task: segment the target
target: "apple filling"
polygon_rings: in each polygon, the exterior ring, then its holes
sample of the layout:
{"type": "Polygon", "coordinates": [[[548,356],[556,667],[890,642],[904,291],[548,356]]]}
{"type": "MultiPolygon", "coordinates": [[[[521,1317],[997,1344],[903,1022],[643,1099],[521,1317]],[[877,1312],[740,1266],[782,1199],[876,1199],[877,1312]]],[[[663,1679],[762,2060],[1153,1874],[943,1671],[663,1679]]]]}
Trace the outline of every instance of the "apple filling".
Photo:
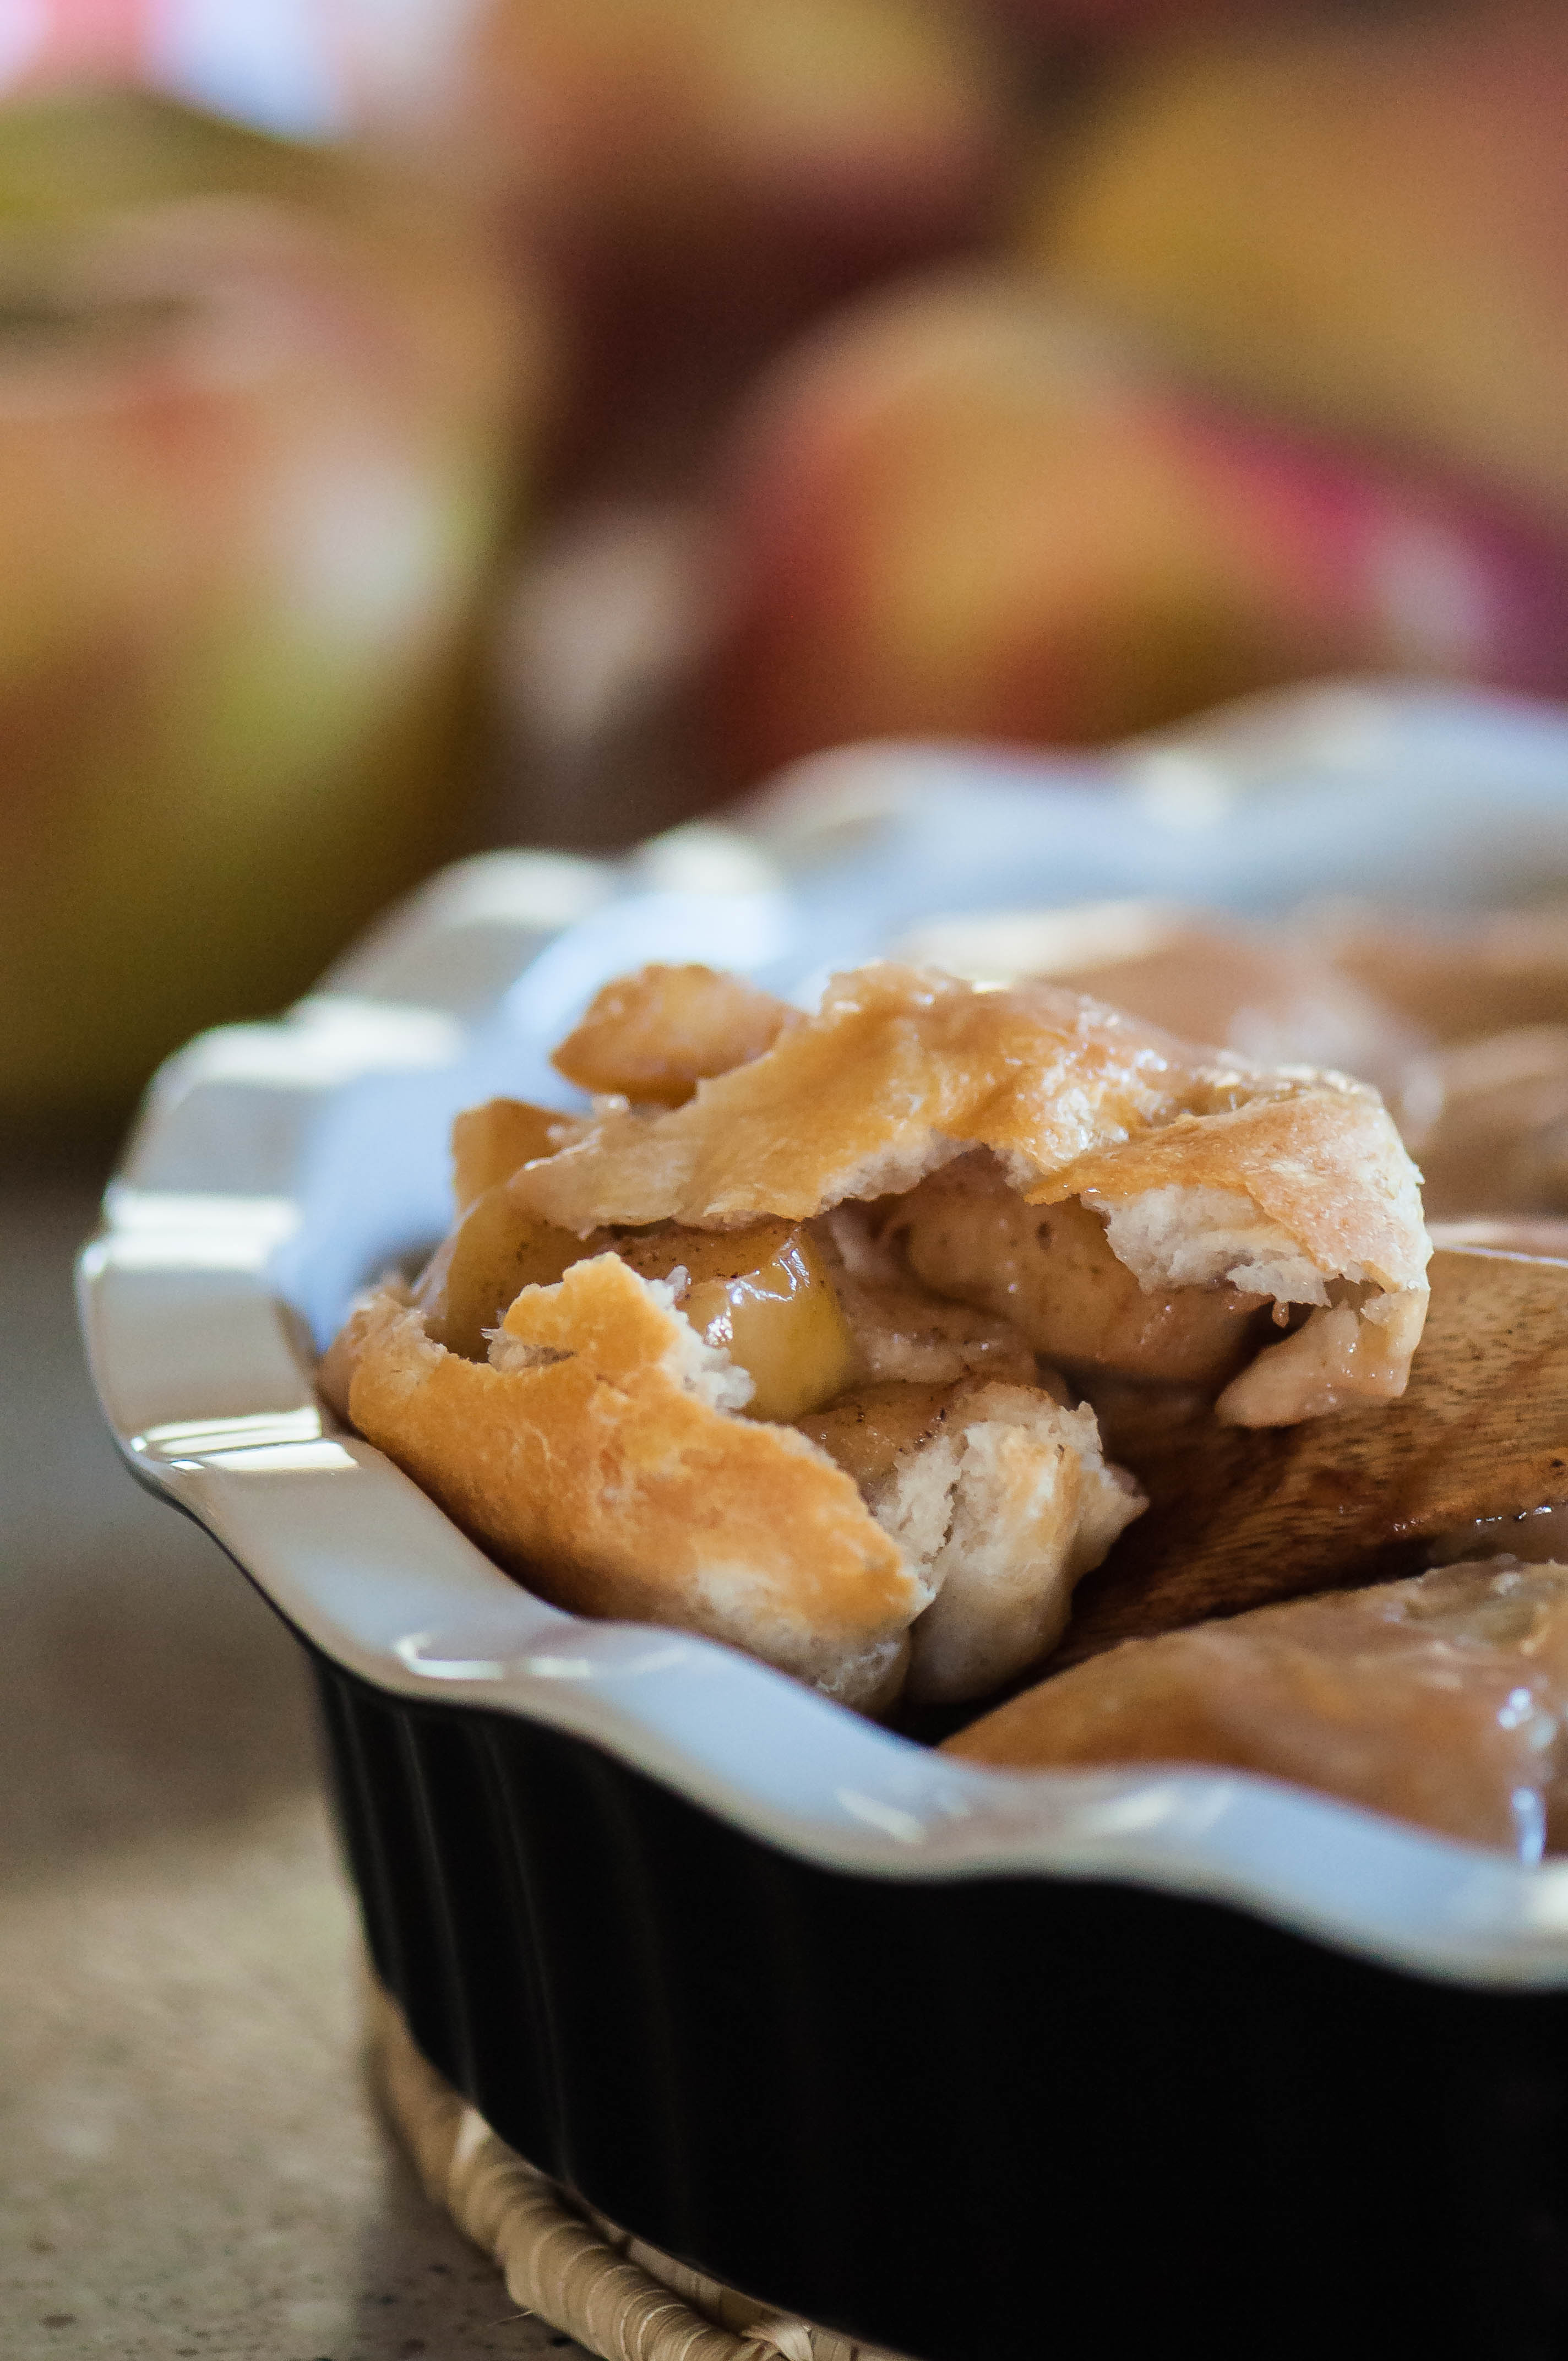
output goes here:
{"type": "MultiPolygon", "coordinates": [[[[386,1288],[358,1306],[322,1369],[326,1392],[505,1565],[578,1610],[637,1615],[726,1638],[845,1700],[880,1711],[897,1691],[943,1707],[994,1693],[1061,1641],[1076,1587],[1149,1505],[1144,1480],[1106,1459],[1097,1404],[1169,1402],[1203,1432],[1202,1467],[1236,1428],[1282,1427],[1401,1394],[1429,1299],[1417,1178],[1376,1096],[1339,1078],[1222,1064],[1074,995],[1045,985],[983,991],[936,972],[879,962],[834,980],[812,1016],[701,968],[651,968],[606,987],[554,1057],[565,1076],[602,1095],[578,1117],[501,1101],[461,1117],[454,1141],[459,1220],[412,1291],[386,1288]]],[[[1142,1547],[1135,1535],[1100,1582],[1102,1601],[1142,1547]]]]}
{"type": "MultiPolygon", "coordinates": [[[[750,1377],[753,1389],[745,1407],[752,1417],[788,1422],[825,1404],[860,1378],[943,1384],[978,1373],[1030,1384],[1037,1379],[1034,1352],[1006,1320],[937,1295],[908,1278],[888,1277],[874,1256],[857,1251],[854,1268],[843,1251],[846,1225],[765,1218],[735,1230],[706,1230],[676,1223],[594,1231],[586,1237],[521,1213],[505,1180],[475,1195],[420,1279],[412,1294],[432,1340],[469,1360],[483,1361],[510,1305],[524,1287],[554,1285],[576,1261],[610,1250],[644,1279],[670,1284],[674,1304],[699,1335],[750,1377]]],[[[472,1174],[481,1168],[480,1148],[514,1143],[527,1128],[510,1124],[469,1139],[459,1169],[472,1174]]]]}
{"type": "Polygon", "coordinates": [[[1075,1199],[1046,1206],[1029,1203],[1009,1181],[998,1159],[981,1150],[951,1161],[903,1196],[883,1201],[876,1210],[876,1235],[925,1286],[1008,1320],[1034,1350],[1077,1372],[1218,1389],[1257,1352],[1272,1315],[1272,1300],[1222,1281],[1146,1287],[1141,1275],[1113,1250],[1104,1216],[1075,1199]]]}
{"type": "Polygon", "coordinates": [[[724,1352],[753,1382],[747,1414],[768,1421],[789,1422],[841,1392],[856,1373],[858,1357],[852,1334],[825,1263],[804,1225],[772,1217],[734,1232],[707,1232],[671,1223],[631,1233],[607,1234],[604,1242],[643,1278],[673,1283],[676,1306],[707,1345],[724,1352]]]}
{"type": "MultiPolygon", "coordinates": [[[[808,1223],[769,1216],[729,1230],[672,1222],[576,1234],[524,1214],[505,1179],[478,1191],[420,1279],[412,1298],[429,1340],[468,1361],[510,1367],[509,1312],[526,1289],[553,1289],[572,1268],[609,1253],[652,1288],[728,1371],[726,1411],[795,1429],[850,1477],[872,1516],[893,1541],[923,1603],[894,1671],[916,1699],[944,1702],[985,1695],[1052,1647],[1067,1622],[1072,1588],[1146,1503],[1136,1483],[1103,1460],[1095,1416],[1003,1312],[939,1292],[892,1251],[865,1208],[843,1207],[808,1223]]],[[[465,1117],[456,1143],[460,1195],[515,1149],[552,1151],[541,1112],[506,1104],[465,1117]]]]}
{"type": "Polygon", "coordinates": [[[504,1181],[485,1189],[469,1205],[423,1271],[413,1291],[413,1303],[423,1313],[426,1332],[433,1341],[466,1360],[482,1361],[509,1306],[524,1288],[553,1285],[588,1250],[573,1233],[521,1214],[504,1181]]]}

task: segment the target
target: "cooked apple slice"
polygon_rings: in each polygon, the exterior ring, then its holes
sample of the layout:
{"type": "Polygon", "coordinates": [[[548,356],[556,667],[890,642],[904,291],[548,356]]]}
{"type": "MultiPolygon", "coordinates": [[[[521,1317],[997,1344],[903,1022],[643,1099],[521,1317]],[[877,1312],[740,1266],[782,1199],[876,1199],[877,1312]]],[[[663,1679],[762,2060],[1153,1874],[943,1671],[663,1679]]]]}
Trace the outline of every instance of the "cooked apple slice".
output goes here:
{"type": "Polygon", "coordinates": [[[1252,1770],[1320,1789],[1464,1839],[1506,1848],[1530,1861],[1562,1839],[1560,1731],[1568,1700],[1568,1567],[1502,1558],[1446,1567],[1411,1580],[1284,1604],[1148,1641],[1132,1640],[1011,1700],[947,1743],[970,1760],[1018,1768],[1182,1761],[1252,1770]]]}
{"type": "Polygon", "coordinates": [[[753,1417],[791,1421],[829,1400],[850,1382],[859,1363],[855,1345],[825,1263],[803,1225],[769,1219],[733,1232],[703,1232],[673,1223],[609,1237],[619,1257],[646,1279],[676,1279],[678,1307],[707,1345],[722,1350],[752,1378],[754,1390],[744,1407],[753,1417]]]}
{"type": "Polygon", "coordinates": [[[1497,1549],[1510,1549],[1535,1512],[1568,1501],[1568,1264],[1484,1248],[1442,1248],[1432,1257],[1431,1315],[1402,1399],[1348,1409],[1296,1427],[1256,1431],[1219,1425],[1201,1394],[1106,1383],[1091,1386],[1108,1456],[1131,1469],[1150,1494],[1151,1510],[1081,1588],[1060,1661],[1076,1662],[1116,1642],[1338,1586],[1407,1574],[1427,1561],[1446,1537],[1485,1531],[1497,1549]]]}
{"type": "Polygon", "coordinates": [[[572,1234],[521,1213],[503,1181],[486,1190],[469,1207],[429,1262],[414,1290],[413,1302],[425,1315],[425,1332],[433,1341],[468,1361],[484,1362],[491,1333],[499,1328],[509,1306],[524,1287],[553,1285],[589,1250],[572,1234]]]}

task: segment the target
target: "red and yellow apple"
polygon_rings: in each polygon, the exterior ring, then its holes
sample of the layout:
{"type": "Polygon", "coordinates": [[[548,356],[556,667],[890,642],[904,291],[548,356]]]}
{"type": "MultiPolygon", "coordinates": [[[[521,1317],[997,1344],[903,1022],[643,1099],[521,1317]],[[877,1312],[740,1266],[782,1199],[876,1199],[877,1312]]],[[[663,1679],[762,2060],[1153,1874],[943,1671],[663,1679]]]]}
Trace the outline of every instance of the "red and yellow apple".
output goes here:
{"type": "Polygon", "coordinates": [[[1247,9],[1288,7],[1291,0],[983,0],[990,12],[1047,44],[1066,38],[1107,41],[1164,31],[1174,26],[1239,14],[1247,9]]]}
{"type": "Polygon", "coordinates": [[[537,406],[537,354],[529,332],[467,229],[419,191],[393,192],[345,159],[287,148],[144,99],[76,95],[0,113],[0,1104],[26,1120],[123,1103],[159,1056],[203,1022],[271,1007],[301,988],[376,907],[426,870],[460,829],[477,597],[511,501],[512,432],[537,406]]]}
{"type": "Polygon", "coordinates": [[[905,734],[1050,742],[1099,741],[1162,723],[1227,697],[1329,671],[1405,669],[1541,689],[1568,688],[1568,647],[1561,629],[1568,557],[1520,526],[1210,405],[1014,281],[969,277],[880,297],[837,319],[775,372],[732,448],[720,508],[730,620],[706,687],[707,713],[729,782],[746,785],[783,761],[845,740],[905,734]]]}
{"type": "Polygon", "coordinates": [[[599,440],[689,442],[757,351],[816,306],[894,264],[948,250],[978,236],[996,200],[1009,119],[1002,75],[981,17],[957,0],[484,0],[423,132],[445,165],[485,192],[519,251],[550,270],[576,358],[575,402],[565,423],[578,450],[599,440]]]}
{"type": "Polygon", "coordinates": [[[1055,148],[1045,158],[1024,247],[1058,285],[1157,338],[1168,352],[1220,389],[1316,427],[1377,439],[1568,519],[1568,9],[1541,0],[1499,5],[1344,12],[1285,27],[1252,25],[1157,52],[1110,85],[1069,170],[1055,148]]]}

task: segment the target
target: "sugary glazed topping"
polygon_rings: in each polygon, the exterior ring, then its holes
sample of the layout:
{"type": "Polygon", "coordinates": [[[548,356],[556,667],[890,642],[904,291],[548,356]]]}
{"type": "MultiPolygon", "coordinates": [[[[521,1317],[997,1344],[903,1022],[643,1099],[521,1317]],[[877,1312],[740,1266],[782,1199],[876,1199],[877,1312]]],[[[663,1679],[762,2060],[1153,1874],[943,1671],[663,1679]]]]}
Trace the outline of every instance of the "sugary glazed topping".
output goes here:
{"type": "Polygon", "coordinates": [[[799,1020],[787,1005],[740,979],[700,965],[651,966],[605,986],[577,1026],[554,1054],[558,1071],[587,1091],[673,1107],[691,1098],[699,1081],[740,1067],[771,1048],[784,1026],[799,1020]]]}
{"type": "MultiPolygon", "coordinates": [[[[1421,1328],[1428,1253],[1416,1171],[1376,1093],[1332,1074],[1260,1071],[1213,1058],[1055,985],[1028,983],[993,990],[883,961],[833,980],[817,1015],[784,1025],[772,1047],[734,1070],[703,1081],[682,1107],[608,1111],[559,1152],[522,1169],[510,1183],[521,1210],[585,1236],[605,1225],[676,1221],[699,1229],[735,1226],[765,1215],[805,1221],[845,1202],[903,1198],[960,1158],[989,1150],[991,1169],[1025,1209],[1075,1203],[1102,1221],[1111,1257],[1151,1300],[1195,1289],[1229,1290],[1221,1300],[1147,1312],[1138,1364],[1151,1376],[1172,1375],[1180,1357],[1209,1374],[1255,1355],[1221,1395],[1220,1415],[1244,1424],[1291,1423],[1354,1399],[1398,1395],[1421,1328]],[[1306,1324],[1264,1350],[1249,1320],[1263,1302],[1306,1324]]],[[[1086,1265],[1099,1265],[1101,1314],[1124,1338],[1139,1325],[1092,1233],[1070,1213],[1035,1228],[1007,1207],[1008,1314],[1051,1350],[1069,1297],[1082,1304],[1086,1265]]],[[[996,1309],[1002,1282],[970,1268],[982,1250],[930,1185],[905,1230],[919,1277],[938,1291],[996,1309]],[[950,1273],[928,1246],[939,1202],[956,1257],[950,1273]]],[[[986,1195],[993,1234],[1003,1200],[972,1163],[960,1187],[986,1195]]],[[[1072,1357],[1102,1359],[1079,1334],[1072,1357]]]]}
{"type": "Polygon", "coordinates": [[[1095,1414],[1077,1388],[1116,1379],[1218,1390],[1222,1416],[1288,1423],[1350,1396],[1398,1392],[1420,1327],[1426,1246],[1413,1173],[1376,1095],[1333,1076],[1256,1072],[1211,1058],[1051,986],[991,991],[885,963],[838,980],[814,1018],[704,970],[652,970],[608,989],[558,1056],[564,1071],[618,1097],[575,1119],[505,1101],[461,1117],[454,1144],[459,1220],[411,1294],[386,1291],[357,1312],[323,1367],[328,1395],[501,1560],[566,1605],[709,1631],[862,1707],[884,1707],[899,1690],[944,1705],[989,1694],[1057,1644],[1075,1587],[1147,1504],[1136,1482],[1104,1459],[1095,1414]]]}
{"type": "Polygon", "coordinates": [[[1130,1640],[1025,1692],[948,1741],[949,1750],[972,1761],[1021,1769],[1139,1762],[1188,1762],[1253,1770],[1319,1788],[1461,1839],[1507,1848],[1529,1861],[1568,1841],[1568,1567],[1501,1557],[1445,1567],[1409,1580],[1293,1601],[1147,1640],[1130,1640]]]}

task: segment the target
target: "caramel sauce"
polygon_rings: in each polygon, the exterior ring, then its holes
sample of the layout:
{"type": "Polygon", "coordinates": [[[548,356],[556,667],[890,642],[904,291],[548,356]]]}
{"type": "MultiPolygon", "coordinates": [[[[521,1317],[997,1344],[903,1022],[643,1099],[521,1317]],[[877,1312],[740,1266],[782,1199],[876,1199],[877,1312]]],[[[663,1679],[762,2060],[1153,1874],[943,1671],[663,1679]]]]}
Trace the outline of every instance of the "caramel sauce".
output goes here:
{"type": "Polygon", "coordinates": [[[431,1260],[414,1289],[413,1301],[425,1316],[426,1331],[433,1342],[468,1360],[485,1361],[488,1352],[488,1333],[499,1327],[508,1307],[525,1286],[554,1284],[588,1250],[573,1233],[521,1214],[504,1180],[488,1188],[474,1200],[431,1260]]]}
{"type": "Polygon", "coordinates": [[[832,1399],[849,1384],[858,1365],[855,1345],[821,1254],[800,1224],[771,1218],[731,1232],[704,1232],[671,1223],[646,1231],[609,1235],[606,1242],[643,1278],[666,1279],[682,1270],[685,1280],[678,1306],[707,1343],[724,1351],[752,1378],[755,1389],[747,1414],[769,1421],[790,1422],[832,1399]]]}

